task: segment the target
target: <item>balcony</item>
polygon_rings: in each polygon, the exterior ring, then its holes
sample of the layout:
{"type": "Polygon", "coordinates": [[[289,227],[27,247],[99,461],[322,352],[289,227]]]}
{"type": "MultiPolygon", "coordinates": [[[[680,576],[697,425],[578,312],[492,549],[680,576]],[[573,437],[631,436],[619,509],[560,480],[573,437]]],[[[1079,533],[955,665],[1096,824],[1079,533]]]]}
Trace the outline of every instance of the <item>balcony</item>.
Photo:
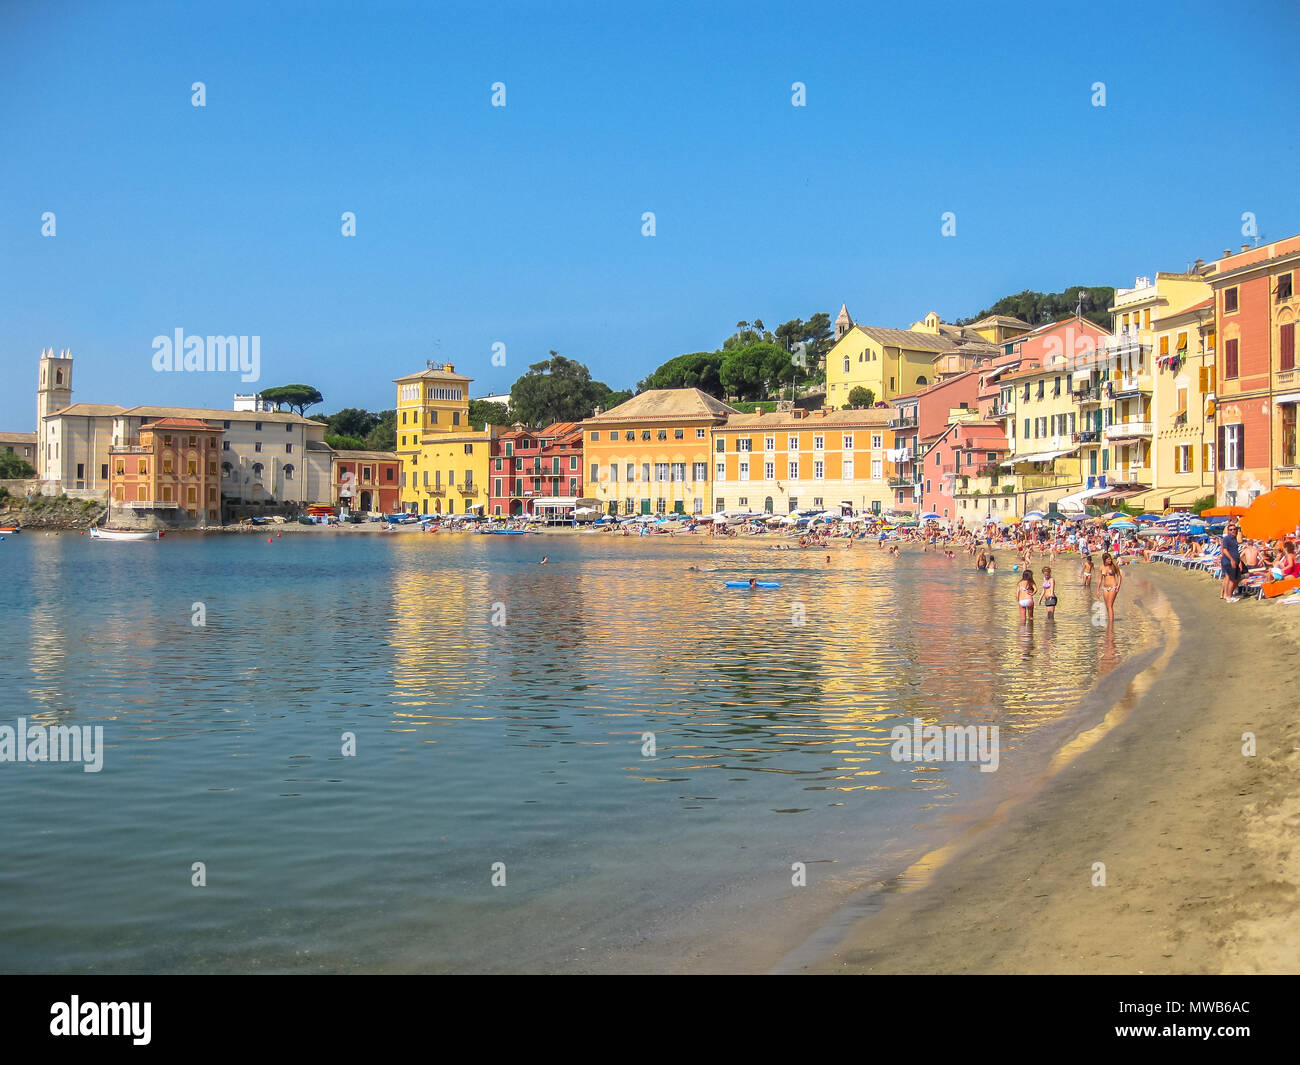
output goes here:
{"type": "Polygon", "coordinates": [[[169,500],[164,501],[158,500],[130,500],[128,501],[115,501],[115,505],[135,509],[180,509],[180,502],[169,500]]]}
{"type": "Polygon", "coordinates": [[[1104,428],[1104,439],[1108,442],[1116,440],[1150,437],[1153,431],[1152,423],[1148,421],[1129,421],[1117,423],[1104,428]]]}
{"type": "Polygon", "coordinates": [[[1007,403],[996,402],[992,405],[991,412],[991,416],[995,418],[1009,416],[1011,413],[1011,405],[1007,403]]]}
{"type": "Polygon", "coordinates": [[[108,450],[110,454],[129,454],[148,455],[152,454],[152,448],[148,448],[138,445],[115,445],[110,446],[108,450]]]}
{"type": "Polygon", "coordinates": [[[1116,466],[1110,471],[1109,476],[1111,484],[1151,484],[1151,470],[1149,466],[1129,465],[1127,466],[1116,466]]]}
{"type": "Polygon", "coordinates": [[[888,424],[890,428],[897,429],[901,429],[916,428],[918,423],[917,418],[912,416],[891,419],[888,424]]]}
{"type": "Polygon", "coordinates": [[[917,483],[913,477],[909,476],[893,476],[888,479],[888,485],[892,488],[908,488],[913,486],[917,483]]]}
{"type": "Polygon", "coordinates": [[[1030,491],[1051,488],[1066,485],[1074,485],[1078,483],[1078,478],[1073,476],[1044,473],[1040,474],[1024,474],[1016,475],[1016,485],[1020,491],[1030,491]]]}
{"type": "Polygon", "coordinates": [[[436,497],[445,497],[447,491],[440,485],[429,486],[427,484],[424,488],[425,492],[431,496],[436,497]]]}
{"type": "Polygon", "coordinates": [[[1142,375],[1130,376],[1126,375],[1113,379],[1107,392],[1116,399],[1151,392],[1153,387],[1153,378],[1148,375],[1142,375]]]}
{"type": "Polygon", "coordinates": [[[1292,369],[1277,372],[1275,376],[1275,382],[1277,387],[1290,387],[1296,384],[1298,370],[1292,369]]]}
{"type": "Polygon", "coordinates": [[[1100,439],[1101,433],[1096,430],[1086,430],[1072,434],[1072,442],[1078,444],[1085,444],[1098,443],[1100,439]]]}
{"type": "Polygon", "coordinates": [[[1072,389],[1071,396],[1076,403],[1081,406],[1099,404],[1102,400],[1102,388],[1097,385],[1090,385],[1072,389]]]}
{"type": "Polygon", "coordinates": [[[479,486],[472,484],[460,484],[456,485],[456,490],[466,496],[475,497],[479,495],[479,486]]]}

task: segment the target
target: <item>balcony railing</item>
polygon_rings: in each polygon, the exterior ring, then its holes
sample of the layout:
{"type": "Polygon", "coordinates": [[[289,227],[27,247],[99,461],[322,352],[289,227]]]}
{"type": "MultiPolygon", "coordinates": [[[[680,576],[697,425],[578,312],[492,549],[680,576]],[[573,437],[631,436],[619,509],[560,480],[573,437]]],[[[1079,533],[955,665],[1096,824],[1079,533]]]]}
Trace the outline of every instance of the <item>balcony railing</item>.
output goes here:
{"type": "Polygon", "coordinates": [[[1280,371],[1276,374],[1276,384],[1280,387],[1289,387],[1296,383],[1297,373],[1295,369],[1280,371]]]}
{"type": "Polygon", "coordinates": [[[1072,434],[1072,442],[1082,444],[1099,442],[1101,434],[1096,430],[1085,430],[1072,434]]]}
{"type": "Polygon", "coordinates": [[[1147,375],[1137,375],[1135,376],[1124,376],[1114,379],[1110,384],[1109,393],[1116,397],[1144,392],[1152,392],[1153,382],[1151,377],[1147,375]]]}
{"type": "Polygon", "coordinates": [[[111,445],[108,450],[110,454],[138,454],[147,455],[152,454],[152,448],[148,448],[138,445],[111,445]]]}
{"type": "Polygon", "coordinates": [[[1007,403],[995,402],[992,407],[991,413],[993,417],[1001,417],[1008,416],[1011,411],[1011,405],[1007,403]]]}
{"type": "Polygon", "coordinates": [[[1096,385],[1091,385],[1072,389],[1071,395],[1075,402],[1082,405],[1087,404],[1100,403],[1102,399],[1102,391],[1100,387],[1096,385]]]}
{"type": "Polygon", "coordinates": [[[916,482],[912,476],[891,476],[888,480],[888,485],[893,488],[897,488],[912,487],[916,482]]]}
{"type": "Polygon", "coordinates": [[[164,501],[158,500],[129,500],[125,501],[115,501],[116,505],[136,509],[180,509],[180,502],[169,500],[164,501]]]}
{"type": "Polygon", "coordinates": [[[1152,435],[1153,427],[1150,421],[1127,421],[1113,424],[1104,428],[1104,438],[1108,441],[1119,439],[1142,437],[1152,435]]]}
{"type": "Polygon", "coordinates": [[[914,428],[918,425],[916,417],[900,417],[889,421],[889,428],[899,429],[914,428]]]}
{"type": "Polygon", "coordinates": [[[1151,467],[1131,465],[1129,466],[1118,466],[1111,469],[1109,476],[1112,484],[1122,484],[1151,483],[1151,467]]]}
{"type": "Polygon", "coordinates": [[[459,484],[455,487],[461,494],[469,496],[477,496],[479,493],[479,487],[475,484],[459,484]]]}
{"type": "Polygon", "coordinates": [[[1016,475],[1016,483],[1019,489],[1023,491],[1037,490],[1056,487],[1064,485],[1072,485],[1078,483],[1078,478],[1067,475],[1045,474],[1026,474],[1016,475]]]}
{"type": "Polygon", "coordinates": [[[446,490],[440,485],[435,485],[431,486],[425,485],[424,490],[430,495],[436,497],[444,497],[446,494],[446,490]]]}

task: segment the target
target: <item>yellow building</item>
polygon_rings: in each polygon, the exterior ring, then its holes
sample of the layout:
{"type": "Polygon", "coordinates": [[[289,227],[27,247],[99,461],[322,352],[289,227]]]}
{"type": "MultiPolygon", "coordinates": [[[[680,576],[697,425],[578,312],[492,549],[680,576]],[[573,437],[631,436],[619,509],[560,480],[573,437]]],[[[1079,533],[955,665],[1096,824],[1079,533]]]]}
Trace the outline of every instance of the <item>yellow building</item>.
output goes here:
{"type": "Polygon", "coordinates": [[[1110,402],[1110,413],[1103,430],[1103,444],[1109,449],[1110,485],[1113,490],[1107,498],[1141,505],[1147,498],[1163,500],[1160,481],[1171,472],[1157,467],[1159,449],[1153,448],[1158,407],[1164,407],[1172,416],[1177,400],[1176,377],[1156,374],[1156,321],[1210,298],[1209,285],[1198,275],[1160,272],[1153,283],[1149,277],[1138,277],[1133,288],[1117,290],[1111,309],[1115,333],[1105,349],[1109,379],[1105,381],[1106,400],[1110,402]],[[1157,405],[1157,385],[1163,393],[1157,405]]]}
{"type": "Polygon", "coordinates": [[[872,391],[875,402],[891,402],[897,397],[910,394],[940,379],[985,367],[1001,354],[1000,341],[1030,328],[1017,320],[993,316],[971,326],[945,324],[933,310],[908,329],[883,328],[854,324],[845,306],[835,322],[836,343],[826,357],[827,389],[826,404],[834,409],[848,408],[850,392],[860,386],[872,391]]]}
{"type": "Polygon", "coordinates": [[[899,414],[894,408],[833,411],[795,410],[775,413],[733,414],[713,430],[713,510],[786,514],[801,509],[824,509],[879,513],[891,507],[901,465],[891,421],[899,414]]]}
{"type": "Polygon", "coordinates": [[[1202,497],[1214,495],[1215,479],[1214,447],[1215,425],[1210,399],[1215,387],[1215,329],[1214,300],[1206,283],[1206,298],[1181,310],[1165,312],[1152,322],[1155,363],[1155,383],[1153,393],[1154,488],[1139,502],[1145,509],[1160,509],[1189,504],[1202,497]]]}
{"type": "Polygon", "coordinates": [[[695,388],[649,390],[606,412],[598,411],[582,424],[586,471],[585,497],[598,499],[603,510],[610,514],[703,514],[711,503],[710,482],[711,432],[736,410],[695,388]]]}
{"type": "Polygon", "coordinates": [[[402,508],[410,513],[429,514],[482,513],[485,505],[494,430],[489,425],[476,432],[469,424],[467,387],[472,379],[454,372],[454,366],[449,363],[397,379],[397,452],[402,461],[401,484],[402,508]]]}
{"type": "MultiPolygon", "coordinates": [[[[1062,355],[1049,361],[1048,365],[1028,368],[1001,376],[1003,396],[1008,398],[1009,408],[1006,420],[1011,455],[1002,465],[1014,472],[1013,493],[1017,495],[1022,514],[1032,509],[1043,509],[1082,485],[1079,458],[1079,412],[1072,391],[1071,363],[1062,355]]],[[[1004,494],[1007,481],[1005,477],[1000,480],[1004,494]]]]}

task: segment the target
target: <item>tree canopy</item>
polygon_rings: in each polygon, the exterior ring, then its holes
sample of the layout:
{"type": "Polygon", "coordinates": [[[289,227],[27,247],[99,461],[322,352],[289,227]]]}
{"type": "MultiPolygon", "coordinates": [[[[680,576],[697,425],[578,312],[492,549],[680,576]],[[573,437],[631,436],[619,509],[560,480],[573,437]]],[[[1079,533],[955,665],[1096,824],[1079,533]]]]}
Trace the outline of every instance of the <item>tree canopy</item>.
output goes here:
{"type": "Polygon", "coordinates": [[[798,380],[803,372],[793,365],[789,352],[777,344],[768,342],[753,342],[730,350],[723,359],[720,371],[721,384],[727,393],[743,400],[767,399],[785,381],[798,380]]]}
{"type": "Polygon", "coordinates": [[[592,379],[589,369],[583,364],[560,355],[552,349],[550,359],[529,365],[528,372],[515,381],[510,394],[510,417],[532,428],[540,428],[555,422],[578,422],[590,417],[596,406],[609,407],[627,393],[616,393],[604,383],[592,379]]]}
{"type": "Polygon", "coordinates": [[[259,394],[260,398],[274,404],[278,410],[286,406],[303,416],[306,408],[323,402],[323,395],[315,387],[299,384],[291,384],[262,390],[259,394]]]}
{"type": "Polygon", "coordinates": [[[990,315],[1005,315],[1019,318],[1034,327],[1073,317],[1082,297],[1082,317],[1109,330],[1112,318],[1108,310],[1114,299],[1114,288],[1106,286],[1071,286],[1058,293],[1044,293],[1028,290],[1000,299],[990,307],[967,319],[959,319],[955,324],[968,325],[990,315]]]}
{"type": "Polygon", "coordinates": [[[35,469],[24,459],[20,455],[4,453],[0,455],[0,479],[29,479],[35,476],[35,469]]]}
{"type": "Polygon", "coordinates": [[[508,408],[504,404],[479,400],[469,400],[469,422],[472,427],[480,428],[484,425],[507,425],[511,424],[508,408]]]}

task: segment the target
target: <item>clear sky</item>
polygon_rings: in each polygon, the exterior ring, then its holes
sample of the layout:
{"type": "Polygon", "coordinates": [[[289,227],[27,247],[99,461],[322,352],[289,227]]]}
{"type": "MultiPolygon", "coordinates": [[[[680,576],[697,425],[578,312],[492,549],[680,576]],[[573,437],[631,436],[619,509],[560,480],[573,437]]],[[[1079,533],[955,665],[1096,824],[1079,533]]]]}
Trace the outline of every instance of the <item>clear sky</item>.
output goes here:
{"type": "Polygon", "coordinates": [[[1297,192],[1297,4],[777,3],[480,2],[459,4],[85,3],[6,1],[0,17],[0,430],[32,431],[39,350],[72,348],[77,401],[229,407],[233,392],[253,389],[228,375],[154,373],[152,338],[175,332],[260,336],[263,386],[308,382],[326,395],[322,409],[394,406],[393,379],[436,358],[475,378],[472,394],[501,390],[554,348],[615,388],[629,387],[671,356],[716,347],[741,318],[775,324],[847,304],[858,322],[903,328],[932,309],[951,321],[1022,289],[1057,290],[1072,283],[1131,286],[1136,275],[1176,269],[1242,244],[1242,213],[1253,212],[1265,241],[1300,232],[1297,192]],[[341,236],[342,212],[356,212],[356,237],[341,236]],[[492,107],[492,83],[506,83],[506,107],[492,107]],[[206,107],[191,106],[193,82],[206,84],[206,107]],[[956,213],[956,236],[941,236],[943,212],[956,213]],[[792,107],[792,83],[806,84],[806,107],[792,107]],[[492,344],[506,345],[506,367],[491,366],[492,344]],[[43,213],[55,213],[56,236],[41,236],[43,213]],[[1105,82],[1106,107],[1092,106],[1094,82],[1105,82]],[[641,235],[645,211],[655,212],[656,235],[641,235]]]}

